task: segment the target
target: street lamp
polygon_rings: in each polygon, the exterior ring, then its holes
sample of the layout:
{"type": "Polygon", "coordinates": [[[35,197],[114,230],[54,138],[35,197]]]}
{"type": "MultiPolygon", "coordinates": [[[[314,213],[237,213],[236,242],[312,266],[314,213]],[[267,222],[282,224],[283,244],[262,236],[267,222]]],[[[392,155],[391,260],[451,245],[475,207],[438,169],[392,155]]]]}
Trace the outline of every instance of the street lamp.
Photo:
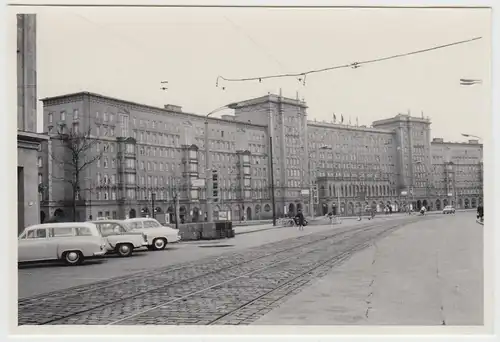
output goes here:
{"type": "Polygon", "coordinates": [[[465,137],[470,137],[475,138],[479,140],[482,140],[482,138],[478,136],[470,134],[462,133],[460,134],[465,137]]]}
{"type": "Polygon", "coordinates": [[[478,84],[482,84],[482,80],[480,79],[460,79],[460,85],[467,86],[475,85],[478,84]]]}
{"type": "Polygon", "coordinates": [[[205,124],[205,149],[206,157],[205,161],[206,167],[205,174],[206,172],[206,196],[207,218],[207,222],[213,222],[213,217],[212,198],[213,194],[211,194],[212,188],[212,177],[210,173],[212,167],[211,164],[210,148],[209,141],[208,118],[212,115],[222,110],[227,109],[234,109],[237,107],[237,103],[231,103],[220,107],[212,111],[206,115],[205,124]]]}

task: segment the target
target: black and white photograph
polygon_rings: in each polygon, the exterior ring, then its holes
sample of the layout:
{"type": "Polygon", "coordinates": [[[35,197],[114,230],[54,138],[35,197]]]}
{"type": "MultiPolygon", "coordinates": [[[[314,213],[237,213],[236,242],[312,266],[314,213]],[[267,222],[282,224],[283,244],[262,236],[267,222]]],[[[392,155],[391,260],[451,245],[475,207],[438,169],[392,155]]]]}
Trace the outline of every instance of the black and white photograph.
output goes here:
{"type": "Polygon", "coordinates": [[[9,151],[17,161],[17,183],[6,178],[12,205],[6,230],[13,235],[17,216],[17,231],[8,256],[16,279],[13,318],[16,332],[43,326],[85,328],[88,333],[101,334],[101,326],[119,329],[187,326],[188,331],[203,325],[238,329],[282,327],[282,332],[301,327],[393,328],[406,327],[442,332],[454,327],[491,335],[493,328],[493,251],[493,217],[495,209],[493,180],[492,37],[492,9],[487,7],[316,7],[251,5],[247,6],[64,6],[33,4],[6,8],[7,91],[12,117],[17,103],[17,152],[9,151]],[[17,215],[13,214],[15,193],[17,197],[17,215]]]}

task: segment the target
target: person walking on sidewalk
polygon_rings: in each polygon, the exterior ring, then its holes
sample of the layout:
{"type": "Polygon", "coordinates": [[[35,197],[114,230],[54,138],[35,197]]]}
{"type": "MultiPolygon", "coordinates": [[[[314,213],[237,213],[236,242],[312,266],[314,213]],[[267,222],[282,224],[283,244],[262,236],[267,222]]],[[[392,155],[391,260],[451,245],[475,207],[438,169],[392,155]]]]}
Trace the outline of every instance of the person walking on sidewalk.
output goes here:
{"type": "Polygon", "coordinates": [[[304,224],[304,217],[301,210],[300,209],[296,215],[298,227],[299,230],[303,230],[304,224]]]}

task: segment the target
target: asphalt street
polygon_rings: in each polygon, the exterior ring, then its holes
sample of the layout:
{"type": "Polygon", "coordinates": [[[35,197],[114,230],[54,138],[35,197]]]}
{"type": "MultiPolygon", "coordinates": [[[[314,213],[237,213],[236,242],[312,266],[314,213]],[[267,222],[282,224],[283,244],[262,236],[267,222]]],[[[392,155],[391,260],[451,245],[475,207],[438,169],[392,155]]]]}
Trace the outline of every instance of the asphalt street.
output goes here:
{"type": "MultiPolygon", "coordinates": [[[[332,227],[328,225],[311,226],[300,232],[294,227],[283,227],[269,229],[272,225],[241,227],[235,228],[249,234],[237,234],[235,238],[212,241],[185,242],[168,245],[166,250],[157,252],[141,251],[129,258],[120,258],[113,256],[106,257],[104,260],[87,262],[80,266],[74,267],[67,266],[56,263],[21,266],[18,271],[18,297],[22,298],[104,280],[114,277],[123,276],[137,272],[193,261],[262,245],[282,240],[343,227],[365,224],[370,221],[345,220],[341,225],[332,227]]],[[[391,220],[397,217],[382,216],[377,220],[391,220]]]]}
{"type": "MultiPolygon", "coordinates": [[[[413,222],[418,222],[422,225],[434,221],[444,221],[442,217],[437,216],[387,217],[372,221],[346,222],[338,226],[314,226],[304,232],[288,228],[269,230],[245,235],[224,242],[234,247],[207,248],[211,243],[183,243],[173,246],[173,250],[156,253],[145,253],[134,258],[110,260],[101,264],[78,267],[44,267],[44,271],[56,270],[59,279],[69,279],[78,275],[86,284],[64,290],[63,288],[75,285],[73,280],[66,281],[64,286],[60,285],[61,290],[25,298],[19,299],[19,324],[97,324],[101,325],[168,324],[196,324],[200,325],[221,324],[251,324],[304,287],[324,275],[370,245],[413,222]],[[95,279],[97,274],[104,281],[89,283],[89,278],[95,279]],[[226,248],[234,248],[230,251],[220,252],[226,248]]],[[[20,274],[26,271],[24,279],[47,287],[36,275],[38,268],[20,269],[20,274]]]]}
{"type": "Polygon", "coordinates": [[[484,300],[483,263],[483,226],[475,224],[475,213],[469,213],[441,216],[435,220],[415,223],[408,225],[353,256],[350,260],[328,272],[323,278],[317,280],[281,305],[252,323],[258,325],[424,325],[428,326],[449,325],[483,325],[484,300]]]}

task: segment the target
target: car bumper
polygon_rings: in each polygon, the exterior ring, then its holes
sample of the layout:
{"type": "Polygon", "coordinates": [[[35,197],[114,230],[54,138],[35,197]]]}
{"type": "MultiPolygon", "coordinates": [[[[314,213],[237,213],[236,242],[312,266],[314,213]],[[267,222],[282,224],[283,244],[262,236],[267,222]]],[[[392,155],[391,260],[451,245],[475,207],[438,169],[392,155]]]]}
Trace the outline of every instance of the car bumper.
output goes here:
{"type": "Polygon", "coordinates": [[[93,256],[96,257],[101,257],[105,255],[107,251],[108,250],[104,250],[97,252],[93,253],[93,256]]]}

